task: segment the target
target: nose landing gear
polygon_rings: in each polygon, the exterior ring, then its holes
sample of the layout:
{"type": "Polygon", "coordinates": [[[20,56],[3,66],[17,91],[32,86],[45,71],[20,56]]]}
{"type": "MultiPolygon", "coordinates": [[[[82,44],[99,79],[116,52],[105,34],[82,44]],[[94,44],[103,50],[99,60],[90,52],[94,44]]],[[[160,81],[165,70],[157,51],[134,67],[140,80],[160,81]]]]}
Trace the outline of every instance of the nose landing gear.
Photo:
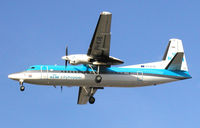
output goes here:
{"type": "Polygon", "coordinates": [[[25,87],[23,85],[23,80],[21,80],[19,81],[20,85],[20,91],[24,91],[25,89],[25,87]]]}
{"type": "Polygon", "coordinates": [[[20,86],[20,91],[24,91],[25,89],[25,87],[24,86],[20,86]]]}

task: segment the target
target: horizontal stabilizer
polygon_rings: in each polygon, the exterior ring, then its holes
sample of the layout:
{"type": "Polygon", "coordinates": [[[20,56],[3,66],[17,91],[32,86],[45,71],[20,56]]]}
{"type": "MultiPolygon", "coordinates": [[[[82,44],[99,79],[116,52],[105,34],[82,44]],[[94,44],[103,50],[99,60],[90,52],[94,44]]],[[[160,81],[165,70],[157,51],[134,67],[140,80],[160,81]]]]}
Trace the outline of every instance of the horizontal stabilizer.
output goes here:
{"type": "Polygon", "coordinates": [[[170,70],[181,70],[182,62],[184,61],[183,56],[184,58],[184,53],[182,52],[177,52],[174,57],[173,57],[169,63],[166,67],[165,69],[170,70]]]}

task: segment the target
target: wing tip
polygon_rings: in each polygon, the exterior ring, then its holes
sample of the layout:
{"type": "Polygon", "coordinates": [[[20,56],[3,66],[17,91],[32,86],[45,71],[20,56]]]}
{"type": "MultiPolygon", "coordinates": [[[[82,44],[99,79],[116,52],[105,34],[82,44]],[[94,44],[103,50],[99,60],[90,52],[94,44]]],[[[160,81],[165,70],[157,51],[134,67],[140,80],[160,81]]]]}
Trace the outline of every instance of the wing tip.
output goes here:
{"type": "Polygon", "coordinates": [[[112,13],[107,11],[103,11],[102,13],[101,11],[101,15],[111,15],[112,13]]]}

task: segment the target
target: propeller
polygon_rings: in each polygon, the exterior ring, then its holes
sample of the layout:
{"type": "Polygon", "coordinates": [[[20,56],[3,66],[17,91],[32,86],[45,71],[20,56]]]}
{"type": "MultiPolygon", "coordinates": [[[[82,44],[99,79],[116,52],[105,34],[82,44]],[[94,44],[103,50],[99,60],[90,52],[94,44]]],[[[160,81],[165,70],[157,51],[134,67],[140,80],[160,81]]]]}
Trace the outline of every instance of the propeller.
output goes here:
{"type": "MultiPolygon", "coordinates": [[[[68,56],[68,46],[66,46],[66,48],[65,55],[68,56]]],[[[65,69],[66,69],[68,61],[68,59],[65,59],[65,69]]]]}

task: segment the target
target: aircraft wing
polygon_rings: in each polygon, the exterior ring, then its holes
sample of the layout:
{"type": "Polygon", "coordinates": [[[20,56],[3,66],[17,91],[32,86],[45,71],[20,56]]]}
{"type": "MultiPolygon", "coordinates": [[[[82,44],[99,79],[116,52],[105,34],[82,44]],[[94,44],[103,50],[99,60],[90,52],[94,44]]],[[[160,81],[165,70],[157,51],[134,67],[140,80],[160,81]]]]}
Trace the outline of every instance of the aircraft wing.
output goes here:
{"type": "Polygon", "coordinates": [[[111,35],[110,31],[111,27],[111,20],[112,14],[109,12],[102,12],[100,15],[95,31],[93,35],[93,37],[89,48],[88,51],[87,55],[91,56],[92,57],[97,60],[104,60],[109,57],[110,49],[110,41],[111,35]]]}
{"type": "Polygon", "coordinates": [[[82,87],[79,87],[79,92],[77,104],[87,104],[88,101],[92,93],[94,95],[97,90],[97,89],[89,87],[84,87],[86,86],[82,87]]]}

